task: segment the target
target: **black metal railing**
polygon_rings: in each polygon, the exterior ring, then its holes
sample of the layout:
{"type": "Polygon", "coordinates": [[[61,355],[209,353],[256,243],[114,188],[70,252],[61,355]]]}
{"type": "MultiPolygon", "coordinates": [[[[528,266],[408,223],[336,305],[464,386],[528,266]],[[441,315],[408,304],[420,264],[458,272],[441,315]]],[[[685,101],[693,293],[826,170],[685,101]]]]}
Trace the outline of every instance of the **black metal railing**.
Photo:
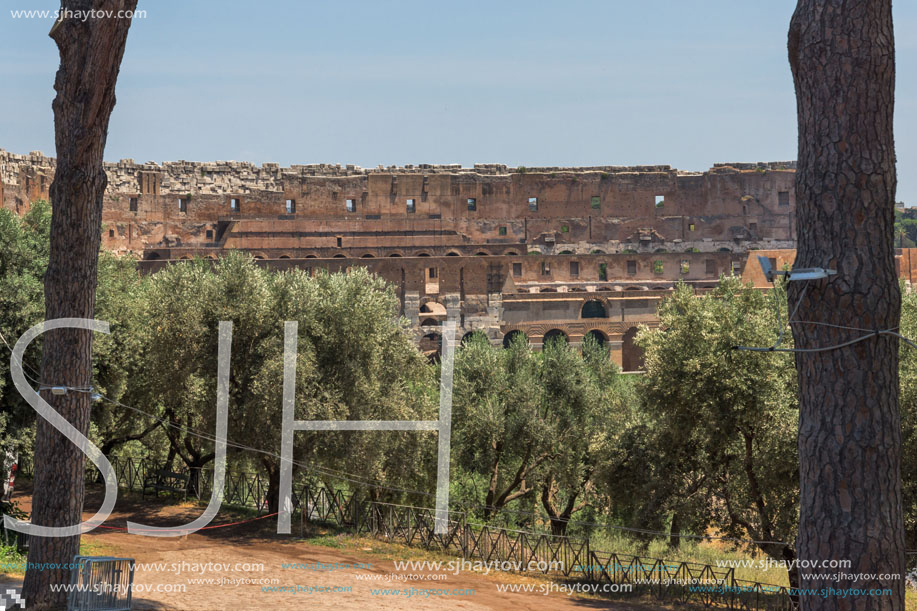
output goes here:
{"type": "MultiPolygon", "coordinates": [[[[734,570],[700,563],[666,560],[591,549],[590,540],[469,523],[465,512],[449,511],[446,534],[435,533],[436,513],[434,509],[381,502],[363,498],[354,493],[301,482],[294,483],[291,501],[295,512],[299,514],[302,534],[306,523],[328,523],[353,529],[358,533],[402,544],[454,554],[472,562],[505,563],[504,568],[539,573],[588,582],[633,586],[631,595],[650,595],[658,600],[745,611],[794,611],[799,607],[787,587],[736,579],[734,570]]],[[[223,503],[255,508],[259,513],[267,509],[268,478],[258,473],[231,473],[227,472],[223,503]]],[[[146,477],[157,470],[144,459],[110,457],[120,487],[134,491],[142,491],[146,477]]],[[[199,498],[209,497],[213,481],[212,469],[200,469],[196,477],[189,477],[189,493],[199,498]]],[[[90,463],[86,479],[97,481],[98,471],[90,463]]],[[[32,465],[20,460],[20,472],[30,474],[32,465]]]]}

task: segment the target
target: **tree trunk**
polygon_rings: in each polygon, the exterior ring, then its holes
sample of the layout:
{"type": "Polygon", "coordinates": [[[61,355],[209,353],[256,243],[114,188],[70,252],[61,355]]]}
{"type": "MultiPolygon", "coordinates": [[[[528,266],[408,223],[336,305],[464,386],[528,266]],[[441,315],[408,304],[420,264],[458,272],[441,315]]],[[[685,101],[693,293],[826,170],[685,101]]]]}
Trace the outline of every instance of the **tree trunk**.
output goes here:
{"type": "MultiPolygon", "coordinates": [[[[811,322],[791,324],[797,349],[828,348],[864,335],[858,331],[814,324],[810,321],[873,330],[895,329],[899,322],[900,296],[893,249],[894,198],[896,185],[893,121],[895,64],[891,0],[800,0],[790,25],[788,49],[797,95],[799,148],[796,181],[798,250],[794,267],[836,268],[838,274],[827,279],[790,282],[788,294],[791,310],[804,294],[795,320],[811,322]]],[[[796,355],[799,389],[800,522],[797,548],[800,561],[850,560],[853,564],[847,573],[902,574],[904,565],[903,527],[900,474],[900,421],[898,401],[898,339],[887,335],[873,335],[851,346],[796,355]]],[[[802,609],[904,609],[904,580],[837,581],[807,577],[805,570],[801,576],[801,588],[890,588],[893,594],[842,598],[802,596],[802,609]]]]}
{"type": "MultiPolygon", "coordinates": [[[[100,448],[103,455],[110,459],[114,449],[130,441],[141,440],[160,425],[159,422],[154,422],[141,432],[134,435],[128,435],[107,440],[100,448]]],[[[95,483],[104,484],[104,480],[101,471],[97,471],[95,483]]]]}
{"type": "MultiPolygon", "coordinates": [[[[58,46],[61,61],[54,85],[57,94],[53,103],[57,160],[57,169],[50,190],[52,209],[49,264],[45,278],[46,320],[68,317],[93,318],[103,197],[107,181],[102,163],[110,115],[115,103],[115,86],[131,19],[103,18],[82,19],[71,15],[56,24],[50,34],[58,46]]],[[[47,526],[69,526],[81,522],[84,493],[84,454],[41,417],[37,423],[32,523],[47,526]]],[[[46,384],[85,388],[91,384],[91,331],[60,328],[44,334],[41,379],[46,384]]],[[[31,569],[26,572],[23,594],[29,609],[60,609],[66,606],[67,592],[51,592],[50,584],[69,583],[68,569],[39,570],[31,569]]],[[[64,538],[32,538],[29,555],[30,566],[47,563],[63,566],[79,551],[79,536],[64,538]]],[[[90,415],[90,394],[72,391],[60,396],[44,392],[42,397],[84,435],[88,434],[90,415]]],[[[103,10],[110,11],[133,10],[138,0],[64,0],[61,7],[70,11],[103,10]]]]}
{"type": "Polygon", "coordinates": [[[264,462],[268,475],[268,489],[266,494],[267,498],[267,514],[273,514],[279,512],[280,478],[280,470],[279,466],[270,465],[264,462]]]}
{"type": "Polygon", "coordinates": [[[669,547],[676,550],[680,547],[681,539],[681,515],[677,509],[673,514],[670,529],[669,547]]]}

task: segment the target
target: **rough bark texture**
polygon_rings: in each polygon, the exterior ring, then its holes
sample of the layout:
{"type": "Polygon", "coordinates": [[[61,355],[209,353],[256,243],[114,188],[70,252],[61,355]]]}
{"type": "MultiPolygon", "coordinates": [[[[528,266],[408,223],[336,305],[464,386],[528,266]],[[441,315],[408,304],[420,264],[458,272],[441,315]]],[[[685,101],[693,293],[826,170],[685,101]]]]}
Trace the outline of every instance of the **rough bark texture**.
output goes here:
{"type": "MultiPolygon", "coordinates": [[[[788,296],[792,309],[808,285],[796,319],[874,330],[894,329],[899,323],[900,295],[894,260],[893,213],[896,177],[893,131],[894,83],[894,42],[890,0],[800,0],[791,23],[788,48],[797,95],[799,140],[797,182],[798,251],[795,266],[836,268],[837,275],[825,280],[791,282],[788,296]]],[[[904,566],[903,526],[900,475],[900,422],[898,402],[898,340],[882,334],[845,348],[796,355],[800,404],[799,439],[801,511],[797,547],[800,560],[850,560],[853,566],[842,573],[901,574],[904,566]]],[[[801,588],[890,588],[894,594],[842,598],[802,596],[803,609],[904,609],[904,580],[852,580],[808,579],[803,571],[801,588]]],[[[796,348],[833,346],[860,336],[861,332],[820,325],[793,323],[796,348]]]]}
{"type": "MultiPolygon", "coordinates": [[[[94,18],[83,20],[72,17],[61,19],[51,31],[61,59],[54,86],[57,93],[53,105],[58,166],[50,192],[53,205],[49,265],[45,278],[46,320],[67,317],[93,318],[102,208],[106,178],[102,164],[110,115],[115,104],[115,86],[131,20],[122,18],[94,18]]],[[[80,522],[84,496],[84,454],[41,418],[37,424],[32,522],[44,526],[69,526],[80,522]]],[[[43,338],[42,383],[87,388],[91,383],[91,331],[65,329],[48,332],[43,338]]],[[[69,570],[27,571],[23,591],[29,609],[61,609],[66,607],[66,592],[51,593],[49,584],[69,582],[69,570]]],[[[33,538],[29,554],[29,563],[70,563],[79,548],[79,537],[62,538],[33,538]]],[[[90,425],[90,394],[72,391],[60,397],[44,391],[41,396],[85,435],[90,425]]],[[[62,9],[111,11],[134,10],[138,0],[64,0],[62,9]]]]}

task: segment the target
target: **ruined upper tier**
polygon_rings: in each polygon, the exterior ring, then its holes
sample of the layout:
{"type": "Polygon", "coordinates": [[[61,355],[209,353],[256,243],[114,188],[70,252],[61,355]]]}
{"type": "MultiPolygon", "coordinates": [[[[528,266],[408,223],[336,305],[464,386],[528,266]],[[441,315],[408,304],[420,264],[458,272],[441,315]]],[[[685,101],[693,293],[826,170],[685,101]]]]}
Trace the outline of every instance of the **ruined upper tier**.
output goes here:
{"type": "MultiPolygon", "coordinates": [[[[103,216],[105,245],[112,250],[159,258],[177,258],[227,248],[248,250],[264,258],[498,254],[538,251],[543,254],[605,252],[708,251],[793,247],[795,204],[793,185],[795,162],[717,164],[705,173],[679,171],[667,165],[513,168],[499,164],[406,166],[369,168],[325,164],[282,166],[239,162],[179,162],[137,164],[129,159],[105,165],[108,179],[103,216]]],[[[47,198],[56,161],[37,152],[19,156],[0,149],[0,197],[5,208],[23,212],[36,199],[47,198]]]]}

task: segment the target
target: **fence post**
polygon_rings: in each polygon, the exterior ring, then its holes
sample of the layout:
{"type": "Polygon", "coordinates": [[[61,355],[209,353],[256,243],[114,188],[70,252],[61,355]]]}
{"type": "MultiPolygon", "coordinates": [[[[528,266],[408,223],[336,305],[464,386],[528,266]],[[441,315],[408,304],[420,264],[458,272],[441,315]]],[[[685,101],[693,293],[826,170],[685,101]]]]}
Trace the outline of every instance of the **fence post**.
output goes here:
{"type": "Polygon", "coordinates": [[[587,565],[584,571],[582,566],[580,572],[585,572],[589,581],[594,581],[592,574],[593,569],[592,562],[592,555],[590,543],[590,540],[587,536],[585,543],[585,557],[587,565]]]}

